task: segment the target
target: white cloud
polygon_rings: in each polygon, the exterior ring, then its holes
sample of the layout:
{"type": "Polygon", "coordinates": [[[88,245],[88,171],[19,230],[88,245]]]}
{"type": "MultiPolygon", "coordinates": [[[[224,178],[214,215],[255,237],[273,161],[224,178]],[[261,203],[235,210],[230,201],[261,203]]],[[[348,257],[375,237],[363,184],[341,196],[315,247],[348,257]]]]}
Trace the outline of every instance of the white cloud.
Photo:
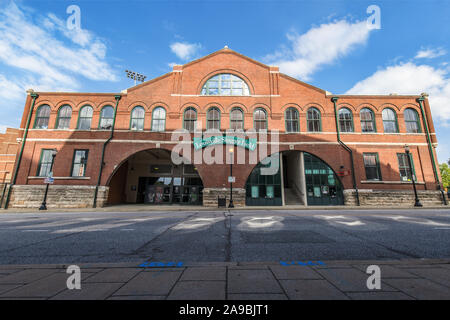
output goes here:
{"type": "Polygon", "coordinates": [[[450,79],[448,70],[436,68],[428,65],[419,65],[412,62],[409,62],[387,67],[379,70],[367,78],[356,83],[346,94],[385,94],[394,93],[408,95],[418,95],[423,92],[428,93],[434,120],[445,126],[450,125],[450,79]]]}
{"type": "Polygon", "coordinates": [[[201,44],[193,44],[185,42],[175,42],[170,45],[170,47],[171,51],[177,55],[180,59],[184,60],[188,60],[196,56],[198,52],[198,50],[202,48],[201,44]]]}
{"type": "MultiPolygon", "coordinates": [[[[19,69],[25,76],[19,79],[13,79],[16,84],[12,92],[16,92],[18,86],[25,90],[31,87],[41,91],[71,91],[79,89],[81,85],[76,77],[81,76],[91,80],[115,81],[118,79],[115,73],[105,60],[106,47],[103,41],[87,30],[69,30],[65,28],[64,22],[51,13],[46,16],[41,16],[28,9],[22,11],[13,0],[7,4],[0,6],[0,61],[9,66],[19,69]]],[[[6,81],[4,77],[0,80],[5,85],[6,81]]]]}
{"type": "Polygon", "coordinates": [[[350,23],[345,20],[341,20],[311,28],[305,33],[300,35],[293,33],[286,35],[291,45],[288,47],[284,47],[280,50],[263,58],[266,62],[280,67],[280,71],[294,77],[304,80],[309,80],[312,74],[324,65],[331,64],[338,59],[347,55],[358,46],[363,45],[367,42],[371,31],[367,26],[366,21],[350,23]]]}
{"type": "Polygon", "coordinates": [[[437,48],[435,49],[422,49],[418,51],[415,57],[415,59],[431,59],[445,55],[448,52],[442,48],[437,48]]]}

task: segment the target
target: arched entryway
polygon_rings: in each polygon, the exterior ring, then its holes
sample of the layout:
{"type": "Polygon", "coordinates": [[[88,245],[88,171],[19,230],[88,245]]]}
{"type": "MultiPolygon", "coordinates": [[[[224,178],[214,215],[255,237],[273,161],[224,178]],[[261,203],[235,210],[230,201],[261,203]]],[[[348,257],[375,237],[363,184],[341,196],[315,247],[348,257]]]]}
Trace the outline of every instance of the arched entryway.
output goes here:
{"type": "Polygon", "coordinates": [[[248,177],[246,184],[246,205],[251,206],[311,205],[343,205],[344,201],[342,184],[339,178],[333,170],[328,164],[318,157],[309,153],[295,150],[289,150],[273,155],[272,158],[279,157],[279,170],[264,170],[272,165],[264,160],[256,165],[248,177]]]}
{"type": "Polygon", "coordinates": [[[181,164],[177,165],[172,162],[171,155],[171,151],[164,149],[148,149],[136,153],[121,163],[110,179],[109,184],[108,204],[133,203],[160,205],[202,205],[203,199],[203,182],[195,166],[191,164],[181,164]]]}

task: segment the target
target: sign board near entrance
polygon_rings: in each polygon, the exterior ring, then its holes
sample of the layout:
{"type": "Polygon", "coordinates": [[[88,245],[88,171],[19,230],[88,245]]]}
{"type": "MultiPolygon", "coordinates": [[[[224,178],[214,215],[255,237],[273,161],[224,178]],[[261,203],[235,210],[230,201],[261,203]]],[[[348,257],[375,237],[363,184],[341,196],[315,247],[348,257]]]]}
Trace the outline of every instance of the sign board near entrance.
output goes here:
{"type": "Polygon", "coordinates": [[[231,183],[235,183],[235,179],[236,180],[234,176],[229,176],[228,178],[228,182],[231,183]]]}
{"type": "Polygon", "coordinates": [[[194,150],[198,150],[209,146],[222,144],[239,146],[250,150],[251,151],[255,150],[257,145],[257,139],[254,138],[250,139],[246,139],[234,136],[214,136],[210,137],[204,138],[199,138],[193,137],[194,150]]]}
{"type": "Polygon", "coordinates": [[[54,182],[54,178],[50,177],[46,177],[48,178],[45,178],[44,183],[47,184],[53,184],[54,182]]]}

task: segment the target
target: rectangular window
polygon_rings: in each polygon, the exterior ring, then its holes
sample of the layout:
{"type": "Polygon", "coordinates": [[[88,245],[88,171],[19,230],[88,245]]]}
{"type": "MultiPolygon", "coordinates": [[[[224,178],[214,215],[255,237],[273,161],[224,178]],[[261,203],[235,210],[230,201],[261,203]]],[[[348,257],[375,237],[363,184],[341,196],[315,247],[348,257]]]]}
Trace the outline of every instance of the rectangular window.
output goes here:
{"type": "Polygon", "coordinates": [[[86,166],[88,158],[88,150],[75,150],[72,165],[72,172],[71,176],[74,177],[83,177],[85,176],[86,166]]]}
{"type": "Polygon", "coordinates": [[[52,154],[54,153],[54,149],[42,149],[41,154],[37,172],[37,176],[42,177],[47,177],[49,176],[52,169],[53,162],[53,158],[52,154]]]}
{"type": "Polygon", "coordinates": [[[397,156],[398,157],[399,169],[400,177],[401,181],[412,181],[412,177],[414,176],[414,180],[417,181],[417,178],[415,177],[413,159],[411,155],[412,154],[409,154],[410,162],[411,160],[412,170],[409,164],[408,159],[408,158],[406,153],[398,153],[397,156]]]}
{"type": "Polygon", "coordinates": [[[382,181],[381,176],[380,167],[378,159],[378,154],[376,153],[364,153],[363,156],[366,175],[366,179],[369,180],[375,180],[382,181]]]}

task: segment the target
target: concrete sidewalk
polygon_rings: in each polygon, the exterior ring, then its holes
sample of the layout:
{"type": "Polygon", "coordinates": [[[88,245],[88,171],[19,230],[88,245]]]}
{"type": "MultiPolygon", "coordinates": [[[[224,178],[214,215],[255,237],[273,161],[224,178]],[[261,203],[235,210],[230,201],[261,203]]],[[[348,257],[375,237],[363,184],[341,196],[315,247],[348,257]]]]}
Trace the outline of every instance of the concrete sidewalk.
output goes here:
{"type": "Polygon", "coordinates": [[[194,206],[168,205],[131,204],[115,205],[96,208],[54,208],[48,207],[48,211],[39,211],[39,208],[12,208],[8,209],[0,208],[0,213],[34,213],[57,212],[135,212],[168,211],[182,211],[186,212],[207,211],[236,211],[279,210],[283,211],[292,210],[328,210],[332,211],[349,210],[381,210],[404,209],[412,209],[416,210],[431,209],[450,209],[450,205],[432,206],[426,206],[419,208],[415,207],[413,202],[410,206],[381,206],[377,207],[373,206],[312,206],[296,205],[274,206],[254,206],[238,207],[231,209],[227,207],[216,207],[194,206]]]}
{"type": "Polygon", "coordinates": [[[333,300],[349,300],[386,299],[407,300],[450,299],[450,259],[438,260],[411,260],[381,261],[322,261],[314,266],[297,264],[286,266],[279,262],[266,263],[260,262],[236,263],[232,262],[204,263],[183,263],[183,267],[139,267],[140,263],[106,264],[80,264],[81,272],[81,289],[67,290],[66,281],[70,275],[65,272],[68,265],[0,265],[0,300],[29,299],[48,299],[65,300],[69,299],[98,300],[181,300],[314,300],[318,299],[333,300]],[[381,290],[369,290],[366,285],[369,275],[365,272],[369,265],[378,265],[381,270],[381,290]]]}

